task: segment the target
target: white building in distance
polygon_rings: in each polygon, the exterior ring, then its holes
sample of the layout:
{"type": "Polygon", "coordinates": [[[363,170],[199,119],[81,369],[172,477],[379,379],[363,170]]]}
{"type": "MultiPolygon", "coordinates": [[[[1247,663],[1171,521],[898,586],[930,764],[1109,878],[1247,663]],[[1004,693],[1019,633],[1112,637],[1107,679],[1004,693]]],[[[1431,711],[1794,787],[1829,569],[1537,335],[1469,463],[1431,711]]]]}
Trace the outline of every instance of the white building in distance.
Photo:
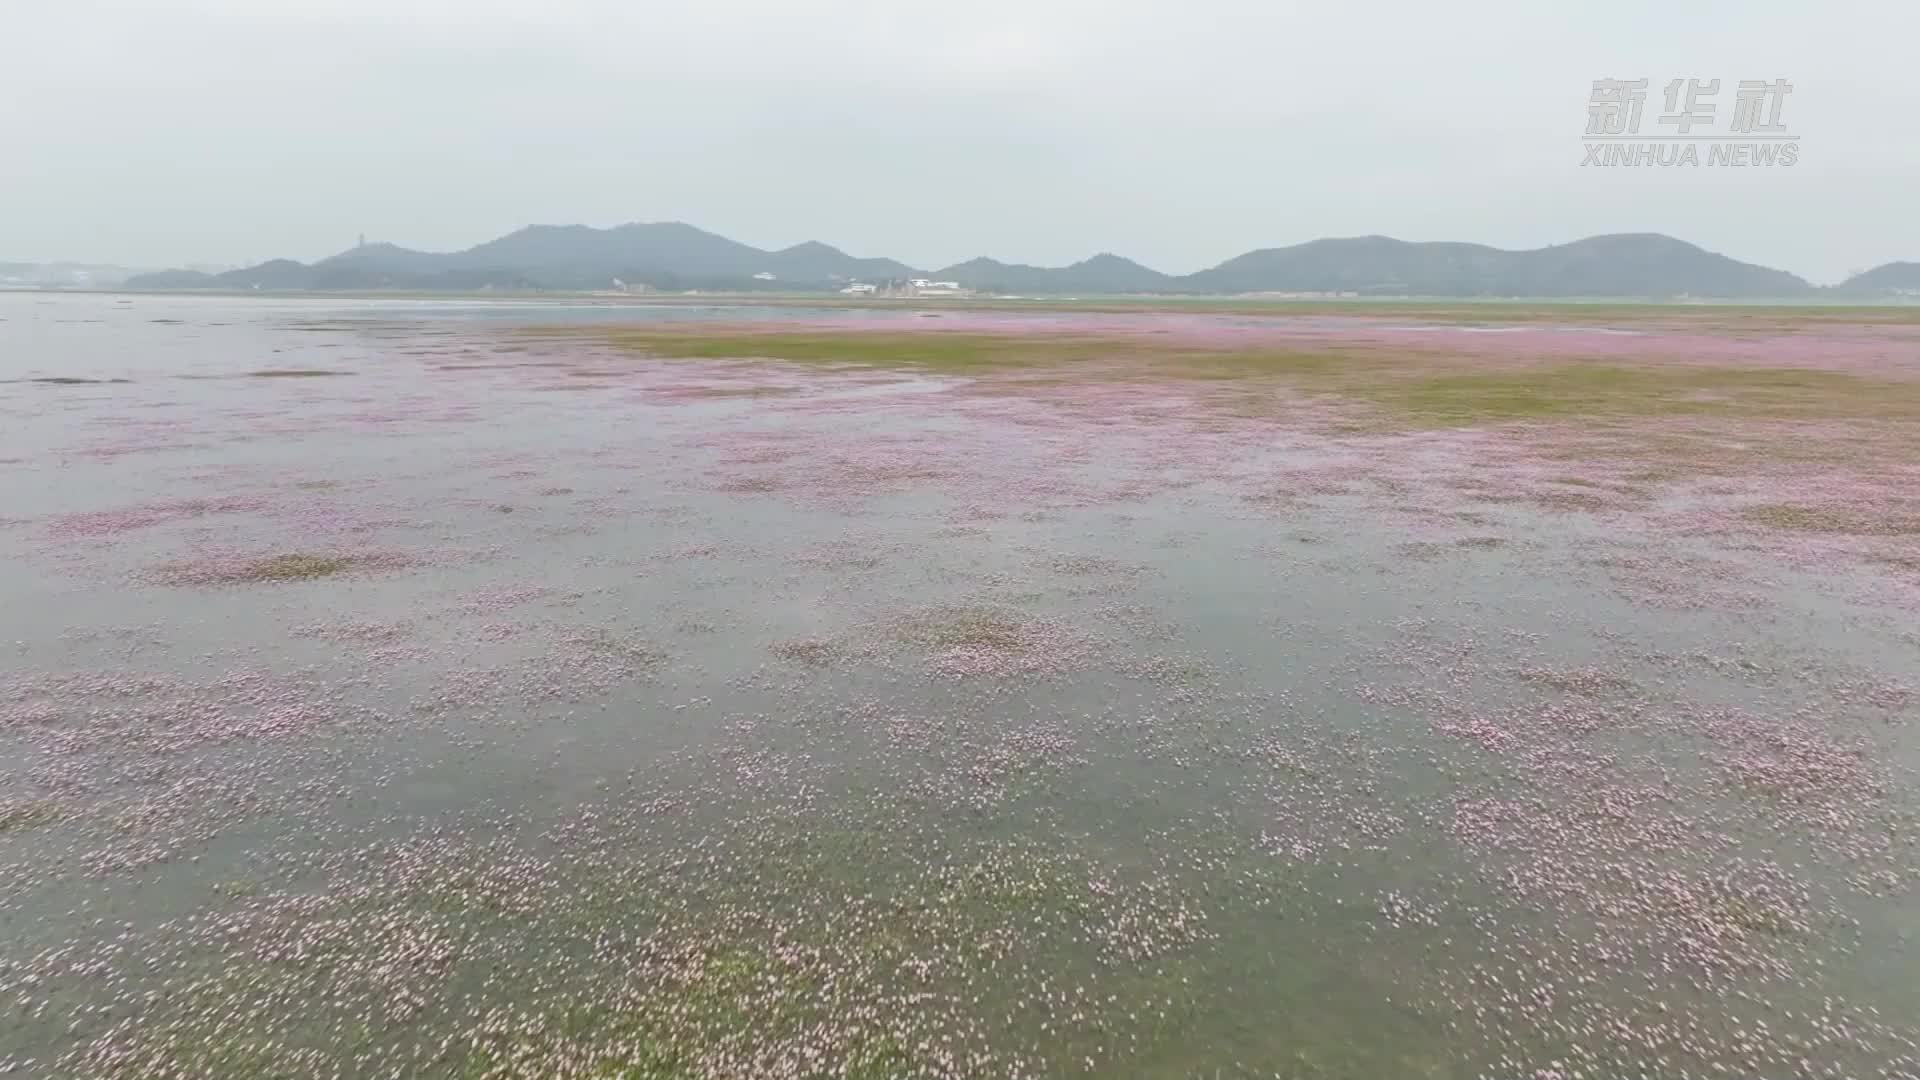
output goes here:
{"type": "Polygon", "coordinates": [[[960,283],[952,281],[934,281],[927,279],[909,279],[909,294],[916,296],[958,296],[969,295],[970,291],[963,288],[960,283]]]}

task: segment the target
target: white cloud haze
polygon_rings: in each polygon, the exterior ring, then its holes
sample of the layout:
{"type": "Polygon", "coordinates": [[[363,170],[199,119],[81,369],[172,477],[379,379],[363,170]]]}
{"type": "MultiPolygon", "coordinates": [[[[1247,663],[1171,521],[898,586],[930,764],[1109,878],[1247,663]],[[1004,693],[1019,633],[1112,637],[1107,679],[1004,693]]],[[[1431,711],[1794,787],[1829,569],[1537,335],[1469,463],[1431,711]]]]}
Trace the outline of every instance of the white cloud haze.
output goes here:
{"type": "Polygon", "coordinates": [[[1325,4],[1271,0],[798,3],[490,2],[439,0],[0,1],[0,258],[69,259],[153,266],[321,257],[350,246],[358,234],[434,251],[462,248],[528,223],[681,220],[769,248],[809,239],[931,267],[979,255],[1057,265],[1110,249],[1172,273],[1191,271],[1252,248],[1362,232],[1532,248],[1602,232],[1658,231],[1826,282],[1891,258],[1920,259],[1920,83],[1908,74],[1920,7],[1890,2],[1557,5],[1534,2],[1325,4]],[[1723,123],[1738,79],[1790,79],[1783,120],[1802,138],[1799,164],[1789,169],[1580,168],[1587,98],[1593,78],[1649,77],[1648,131],[1669,78],[1720,78],[1723,123]]]}

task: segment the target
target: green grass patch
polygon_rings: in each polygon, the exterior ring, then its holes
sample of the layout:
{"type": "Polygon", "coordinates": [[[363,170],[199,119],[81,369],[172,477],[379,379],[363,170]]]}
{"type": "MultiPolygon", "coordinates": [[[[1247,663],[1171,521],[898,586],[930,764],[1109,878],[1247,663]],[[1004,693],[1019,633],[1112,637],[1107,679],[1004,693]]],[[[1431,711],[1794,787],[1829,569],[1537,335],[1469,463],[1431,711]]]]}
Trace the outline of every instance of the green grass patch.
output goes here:
{"type": "Polygon", "coordinates": [[[970,647],[1017,650],[1027,647],[1032,637],[1031,623],[1016,611],[983,605],[943,605],[902,618],[896,626],[897,635],[903,640],[923,647],[937,649],[970,647]]]}
{"type": "Polygon", "coordinates": [[[1797,504],[1776,503],[1750,506],[1741,510],[1742,518],[1768,528],[1790,531],[1815,532],[1854,536],[1899,536],[1920,535],[1920,513],[1910,512],[1873,513],[1849,506],[1812,506],[1797,504]]]}
{"type": "Polygon", "coordinates": [[[1167,344],[1137,339],[1047,338],[959,332],[716,332],[549,329],[528,332],[554,335],[591,333],[624,349],[669,358],[754,359],[984,375],[1018,371],[1021,385],[1052,380],[1166,378],[1215,382],[1250,381],[1300,393],[1337,396],[1369,404],[1391,420],[1427,427],[1594,417],[1739,416],[1807,417],[1825,415],[1920,418],[1920,397],[1909,384],[1817,369],[1566,362],[1492,370],[1470,368],[1470,358],[1350,347],[1309,350],[1167,344]]]}
{"type": "Polygon", "coordinates": [[[21,800],[0,804],[0,834],[24,831],[52,824],[62,819],[65,815],[61,807],[50,800],[21,800]]]}
{"type": "Polygon", "coordinates": [[[257,558],[232,561],[223,558],[165,564],[155,569],[150,576],[160,584],[179,586],[212,586],[303,581],[332,577],[353,568],[364,561],[361,557],[339,554],[287,553],[257,558]]]}
{"type": "Polygon", "coordinates": [[[287,581],[308,580],[333,576],[350,568],[355,560],[350,556],[291,553],[261,559],[242,568],[236,576],[241,581],[287,581]]]}
{"type": "Polygon", "coordinates": [[[828,667],[844,655],[845,650],[835,642],[817,638],[801,638],[776,642],[770,646],[770,651],[783,660],[815,667],[828,667]]]}
{"type": "Polygon", "coordinates": [[[1802,369],[1672,368],[1571,363],[1501,372],[1452,372],[1383,379],[1347,385],[1343,390],[1422,425],[1444,426],[1599,417],[1728,416],[1806,417],[1833,413],[1860,414],[1919,413],[1912,389],[1840,373],[1802,369]]]}
{"type": "Polygon", "coordinates": [[[748,387],[715,386],[694,388],[676,389],[672,395],[681,398],[728,399],[747,399],[791,396],[799,391],[795,387],[748,387]]]}
{"type": "Polygon", "coordinates": [[[764,333],[734,332],[699,334],[620,330],[606,336],[616,347],[664,357],[700,359],[776,359],[800,363],[876,367],[901,367],[963,373],[1096,358],[1112,348],[1111,344],[1072,339],[1042,340],[986,334],[934,333],[764,333]]]}

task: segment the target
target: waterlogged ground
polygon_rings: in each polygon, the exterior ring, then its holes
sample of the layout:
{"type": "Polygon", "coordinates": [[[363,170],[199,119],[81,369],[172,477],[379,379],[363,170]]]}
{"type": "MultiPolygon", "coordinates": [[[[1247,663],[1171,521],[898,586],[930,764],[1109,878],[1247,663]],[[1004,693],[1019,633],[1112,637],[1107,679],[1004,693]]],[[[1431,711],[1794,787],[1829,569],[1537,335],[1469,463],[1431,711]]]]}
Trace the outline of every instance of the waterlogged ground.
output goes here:
{"type": "Polygon", "coordinates": [[[1920,323],[1903,313],[1668,309],[1026,313],[0,296],[0,1072],[56,1078],[463,1077],[1062,1077],[1920,1077],[1920,323]]]}

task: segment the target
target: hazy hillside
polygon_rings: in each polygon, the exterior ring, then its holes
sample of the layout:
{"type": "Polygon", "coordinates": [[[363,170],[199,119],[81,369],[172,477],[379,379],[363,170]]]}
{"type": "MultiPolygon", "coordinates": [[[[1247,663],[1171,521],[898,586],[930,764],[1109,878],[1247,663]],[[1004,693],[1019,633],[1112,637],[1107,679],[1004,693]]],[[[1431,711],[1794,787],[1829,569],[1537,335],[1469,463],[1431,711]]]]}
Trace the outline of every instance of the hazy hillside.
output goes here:
{"type": "Polygon", "coordinates": [[[987,258],[978,258],[933,272],[933,279],[955,281],[969,288],[999,292],[1053,294],[1084,293],[1135,293],[1175,291],[1175,279],[1122,257],[1104,253],[1064,268],[1050,268],[1003,263],[987,258]]]}
{"type": "Polygon", "coordinates": [[[1412,243],[1379,236],[1318,240],[1291,247],[1254,251],[1178,281],[1192,291],[1215,293],[1274,292],[1353,292],[1371,295],[1487,296],[1790,297],[1812,292],[1812,285],[1794,275],[1733,260],[1660,234],[1619,234],[1529,251],[1509,251],[1476,244],[1449,242],[1412,243]]]}
{"type": "Polygon", "coordinates": [[[114,287],[146,271],[116,265],[64,262],[0,261],[0,285],[31,286],[114,287]]]}
{"type": "Polygon", "coordinates": [[[603,230],[582,226],[531,226],[448,257],[450,267],[469,269],[507,268],[571,276],[596,276],[603,279],[626,274],[662,272],[696,276],[753,275],[768,253],[682,223],[627,224],[603,230]]]}
{"type": "MultiPolygon", "coordinates": [[[[1352,293],[1372,296],[1797,298],[1822,292],[1795,275],[1735,260],[1661,234],[1616,234],[1533,250],[1513,251],[1462,242],[1408,242],[1381,236],[1322,239],[1292,246],[1254,250],[1197,273],[1176,278],[1107,252],[1065,267],[1038,267],[978,258],[928,273],[886,258],[857,258],[824,243],[808,242],[775,251],[759,249],[679,222],[629,224],[605,229],[576,225],[534,225],[455,253],[422,252],[382,243],[364,245],[309,265],[282,259],[216,275],[172,270],[133,278],[133,287],[298,290],[434,289],[465,290],[488,288],[586,290],[609,288],[616,280],[663,289],[828,290],[852,281],[885,282],[921,277],[953,281],[982,292],[1048,295],[1151,293],[1352,293]]],[[[1862,275],[1834,292],[1877,296],[1915,287],[1916,263],[1896,263],[1862,275]]]]}
{"type": "Polygon", "coordinates": [[[837,282],[859,280],[879,282],[906,279],[917,276],[917,270],[895,260],[880,258],[855,258],[825,243],[810,241],[769,254],[761,259],[763,270],[776,274],[780,280],[795,282],[837,282]]]}
{"type": "Polygon", "coordinates": [[[199,271],[183,269],[175,269],[134,276],[126,283],[132,287],[146,289],[210,289],[226,287],[216,276],[199,271]]]}
{"type": "Polygon", "coordinates": [[[1897,261],[1885,264],[1854,276],[1836,287],[1834,291],[1851,296],[1868,297],[1906,295],[1920,295],[1920,262],[1897,261]]]}
{"type": "Polygon", "coordinates": [[[915,276],[913,269],[893,260],[856,258],[823,243],[809,242],[770,253],[685,224],[672,222],[623,225],[602,230],[580,225],[534,225],[455,253],[422,252],[384,243],[366,244],[309,265],[281,259],[225,274],[208,276],[172,271],[143,276],[131,284],[146,288],[377,289],[381,288],[446,289],[510,288],[575,290],[606,289],[616,280],[665,288],[828,288],[853,280],[892,280],[915,276]]]}
{"type": "Polygon", "coordinates": [[[317,268],[326,268],[363,271],[378,274],[432,274],[448,268],[455,256],[411,250],[387,243],[374,243],[360,246],[313,264],[317,268]]]}

